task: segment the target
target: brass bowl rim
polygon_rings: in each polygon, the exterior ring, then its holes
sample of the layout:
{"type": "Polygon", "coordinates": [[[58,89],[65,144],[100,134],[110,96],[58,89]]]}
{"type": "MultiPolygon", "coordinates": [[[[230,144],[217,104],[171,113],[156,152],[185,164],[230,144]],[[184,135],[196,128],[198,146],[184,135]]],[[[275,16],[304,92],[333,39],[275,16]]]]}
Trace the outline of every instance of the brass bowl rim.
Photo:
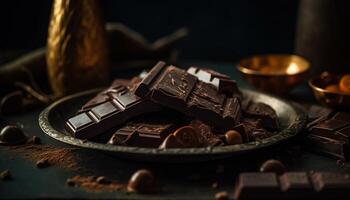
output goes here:
{"type": "Polygon", "coordinates": [[[318,79],[321,78],[322,74],[326,74],[325,73],[332,75],[330,76],[335,75],[335,74],[328,72],[322,72],[322,73],[318,75],[313,77],[308,81],[308,85],[314,90],[318,91],[319,92],[331,94],[338,95],[349,96],[350,98],[350,94],[346,93],[342,93],[330,91],[320,87],[313,83],[318,79]]]}
{"type": "Polygon", "coordinates": [[[237,66],[237,68],[241,73],[249,75],[266,76],[281,76],[279,77],[286,76],[294,76],[306,73],[310,70],[310,62],[305,58],[301,56],[293,54],[258,54],[260,55],[255,55],[244,58],[240,60],[237,66]],[[301,70],[296,73],[291,74],[283,73],[265,73],[255,70],[248,68],[241,63],[254,57],[268,57],[272,56],[279,56],[277,57],[283,56],[287,56],[296,58],[301,60],[305,62],[306,64],[306,65],[305,69],[301,70]]]}

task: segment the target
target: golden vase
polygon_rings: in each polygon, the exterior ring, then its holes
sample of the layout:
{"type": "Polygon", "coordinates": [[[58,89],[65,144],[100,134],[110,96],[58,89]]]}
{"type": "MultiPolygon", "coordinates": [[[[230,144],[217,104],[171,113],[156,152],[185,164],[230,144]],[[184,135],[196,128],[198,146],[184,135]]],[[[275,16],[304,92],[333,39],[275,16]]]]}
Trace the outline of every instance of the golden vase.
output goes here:
{"type": "Polygon", "coordinates": [[[104,24],[101,14],[100,8],[97,0],[55,0],[53,4],[48,33],[46,58],[47,62],[49,79],[54,95],[58,97],[84,90],[105,85],[108,81],[109,70],[108,65],[108,54],[104,24]]]}

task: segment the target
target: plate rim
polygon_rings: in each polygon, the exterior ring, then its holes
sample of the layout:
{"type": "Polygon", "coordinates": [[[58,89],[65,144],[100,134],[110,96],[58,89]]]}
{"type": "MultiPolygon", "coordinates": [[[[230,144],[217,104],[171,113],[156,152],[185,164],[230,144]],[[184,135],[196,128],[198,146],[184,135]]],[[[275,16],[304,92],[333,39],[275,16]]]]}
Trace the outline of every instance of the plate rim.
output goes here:
{"type": "Polygon", "coordinates": [[[161,149],[155,148],[133,147],[113,145],[98,143],[80,139],[67,135],[55,129],[51,124],[49,120],[49,114],[55,107],[64,102],[85,95],[96,93],[104,88],[97,88],[95,89],[89,90],[73,94],[62,98],[56,101],[44,109],[40,114],[38,119],[39,125],[43,132],[54,139],[67,144],[83,148],[105,151],[113,153],[133,154],[138,156],[142,155],[173,156],[203,156],[208,154],[212,155],[215,154],[219,155],[226,154],[233,154],[242,153],[263,148],[268,147],[287,140],[298,134],[304,127],[306,122],[307,116],[301,109],[294,106],[287,101],[275,96],[248,89],[240,89],[245,93],[258,93],[265,96],[276,99],[290,106],[295,112],[297,116],[293,124],[289,127],[281,131],[277,134],[268,138],[259,141],[255,141],[241,144],[216,147],[186,148],[181,148],[161,149]]]}

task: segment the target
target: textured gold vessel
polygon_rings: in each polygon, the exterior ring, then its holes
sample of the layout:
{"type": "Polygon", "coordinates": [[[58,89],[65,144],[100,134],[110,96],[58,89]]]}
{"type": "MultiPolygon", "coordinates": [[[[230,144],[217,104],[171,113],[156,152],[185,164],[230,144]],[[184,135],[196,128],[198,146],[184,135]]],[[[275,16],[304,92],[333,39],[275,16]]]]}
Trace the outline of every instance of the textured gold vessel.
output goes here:
{"type": "Polygon", "coordinates": [[[47,62],[49,79],[54,94],[58,97],[106,84],[108,81],[109,68],[108,70],[108,54],[104,24],[102,19],[98,0],[55,0],[53,4],[48,33],[46,58],[47,62]]]}
{"type": "Polygon", "coordinates": [[[330,85],[334,84],[338,84],[339,81],[342,75],[340,74],[335,74],[327,72],[323,72],[323,73],[309,80],[309,85],[313,91],[316,100],[325,105],[333,108],[342,109],[350,109],[350,94],[339,92],[330,91],[326,89],[325,88],[330,85]]]}
{"type": "Polygon", "coordinates": [[[289,92],[292,88],[301,83],[307,79],[310,66],[310,63],[305,59],[301,57],[296,55],[284,54],[269,54],[267,55],[258,55],[243,59],[239,63],[237,67],[238,71],[244,76],[247,81],[258,89],[262,91],[271,93],[279,95],[284,95],[289,92]]]}

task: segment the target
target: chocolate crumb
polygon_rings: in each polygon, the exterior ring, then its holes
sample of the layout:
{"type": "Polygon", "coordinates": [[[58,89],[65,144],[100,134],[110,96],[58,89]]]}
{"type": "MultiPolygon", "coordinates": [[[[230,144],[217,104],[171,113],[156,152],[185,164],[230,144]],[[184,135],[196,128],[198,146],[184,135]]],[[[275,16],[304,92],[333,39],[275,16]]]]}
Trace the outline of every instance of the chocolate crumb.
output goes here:
{"type": "Polygon", "coordinates": [[[39,168],[45,168],[49,166],[50,164],[49,165],[49,160],[46,158],[42,158],[44,159],[41,159],[36,162],[36,166],[39,168]]]}
{"type": "Polygon", "coordinates": [[[109,180],[104,176],[101,176],[97,178],[96,181],[100,184],[110,184],[111,181],[109,180]]]}
{"type": "Polygon", "coordinates": [[[28,143],[33,144],[41,144],[41,140],[40,137],[36,136],[32,136],[28,141],[28,143]]]}
{"type": "Polygon", "coordinates": [[[1,172],[0,175],[0,180],[11,180],[12,178],[11,172],[9,170],[5,170],[1,172]]]}
{"type": "Polygon", "coordinates": [[[220,191],[222,192],[217,192],[215,195],[215,200],[228,200],[228,193],[225,191],[220,191]]]}
{"type": "Polygon", "coordinates": [[[126,186],[115,181],[112,181],[103,176],[98,177],[94,176],[82,176],[78,175],[67,179],[66,182],[67,185],[73,187],[80,187],[89,192],[106,192],[104,191],[110,192],[117,191],[122,189],[126,186]],[[108,184],[99,182],[100,179],[104,179],[109,181],[109,183],[108,184]]]}
{"type": "Polygon", "coordinates": [[[56,165],[65,169],[75,171],[81,170],[81,168],[78,164],[78,158],[75,152],[79,149],[73,148],[61,148],[43,144],[32,144],[28,143],[24,145],[14,146],[7,146],[8,151],[12,153],[23,157],[35,163],[44,158],[48,159],[50,165],[56,165]]]}

